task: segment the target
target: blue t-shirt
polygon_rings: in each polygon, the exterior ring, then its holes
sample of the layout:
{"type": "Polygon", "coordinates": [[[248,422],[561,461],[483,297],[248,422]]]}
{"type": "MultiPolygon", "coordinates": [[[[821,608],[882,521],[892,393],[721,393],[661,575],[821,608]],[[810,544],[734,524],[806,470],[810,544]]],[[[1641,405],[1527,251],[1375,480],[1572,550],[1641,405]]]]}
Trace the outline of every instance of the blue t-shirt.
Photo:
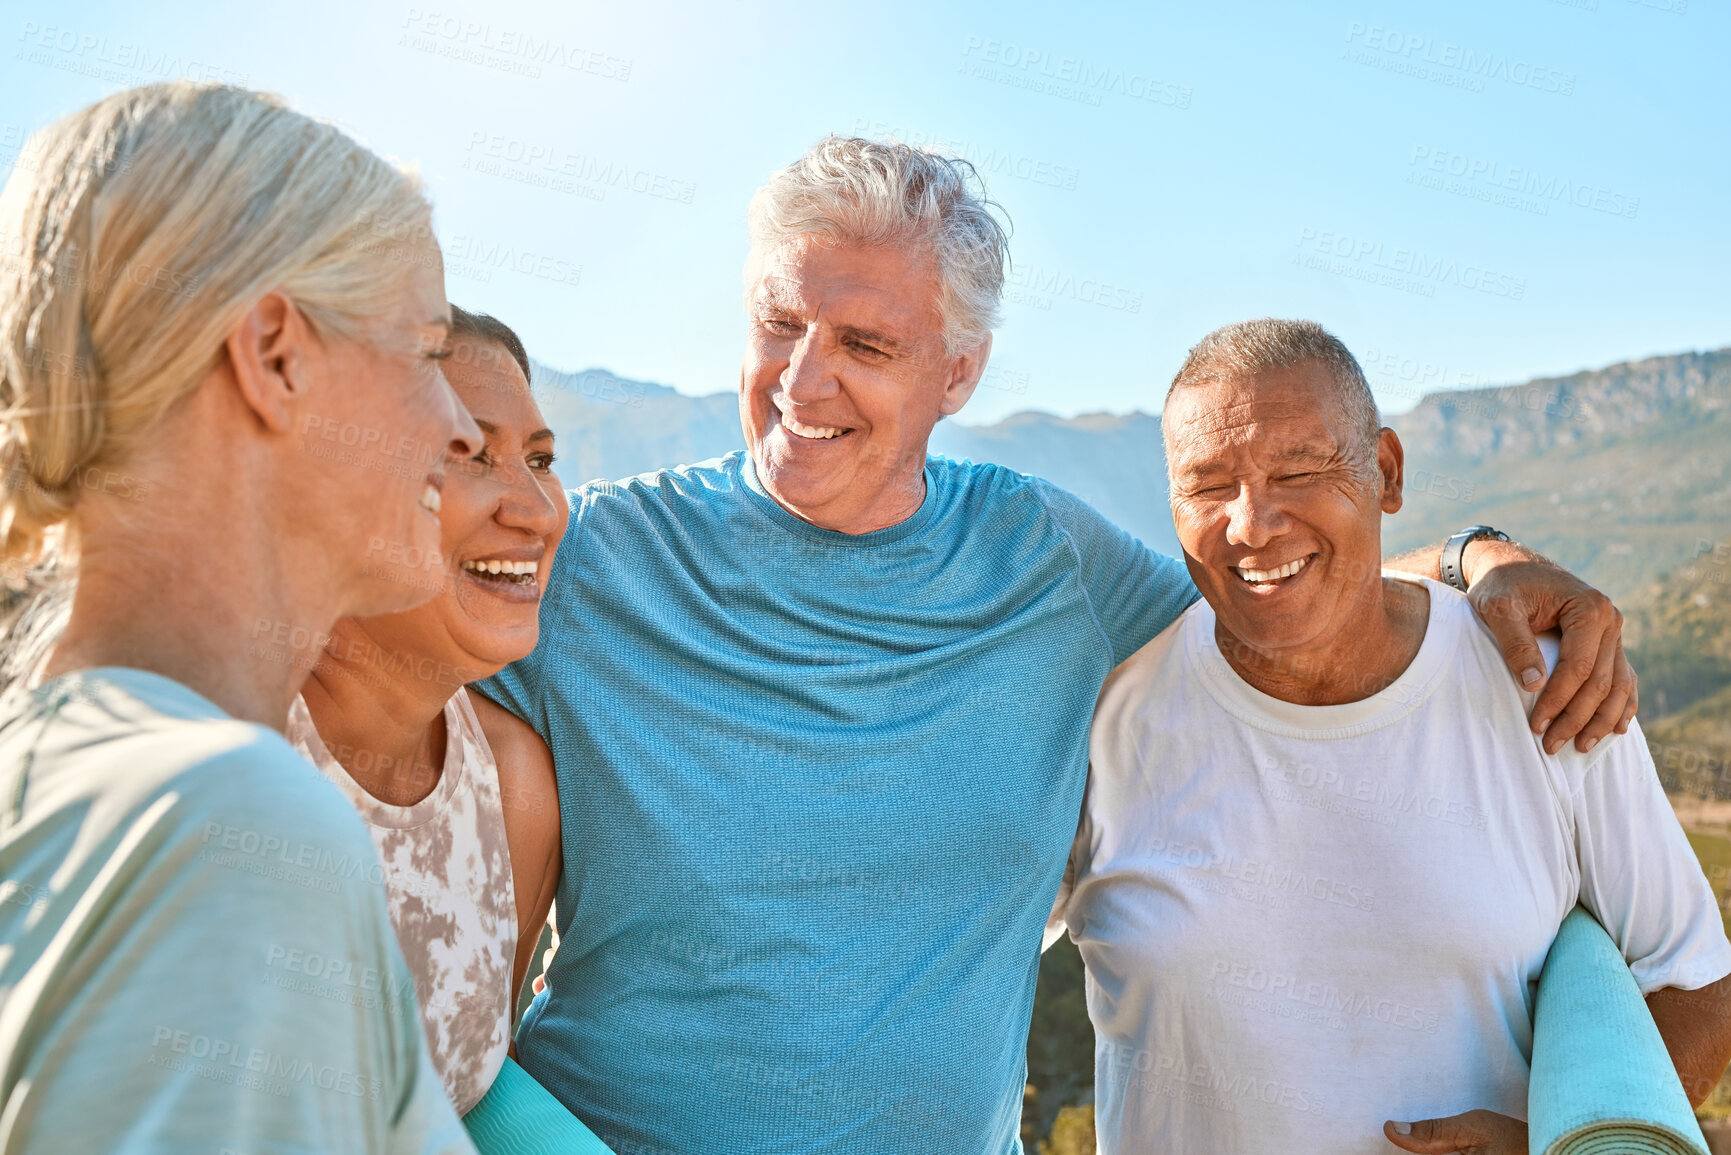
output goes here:
{"type": "Polygon", "coordinates": [[[1027,1038],[1042,934],[1078,823],[1092,710],[1106,673],[1172,622],[1197,596],[1182,564],[1152,553],[1071,494],[1002,467],[929,459],[924,504],[904,523],[857,537],[814,527],[789,514],[763,492],[746,455],[580,488],[542,607],[540,646],[481,687],[547,738],[558,768],[565,870],[557,897],[560,950],[516,1040],[522,1065],[622,1155],[939,1151],[995,1154],[1017,1150],[1027,1038]]]}

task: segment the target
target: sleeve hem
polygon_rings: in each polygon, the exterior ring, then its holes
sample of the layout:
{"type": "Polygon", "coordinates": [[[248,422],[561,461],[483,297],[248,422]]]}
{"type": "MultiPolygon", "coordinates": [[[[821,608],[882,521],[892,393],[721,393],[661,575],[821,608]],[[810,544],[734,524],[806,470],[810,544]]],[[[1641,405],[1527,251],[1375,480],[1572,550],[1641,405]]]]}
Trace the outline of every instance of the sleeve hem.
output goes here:
{"type": "Polygon", "coordinates": [[[1731,975],[1731,944],[1722,944],[1706,957],[1688,960],[1662,969],[1651,970],[1637,966],[1632,969],[1639,988],[1644,997],[1663,989],[1697,990],[1731,975]]]}

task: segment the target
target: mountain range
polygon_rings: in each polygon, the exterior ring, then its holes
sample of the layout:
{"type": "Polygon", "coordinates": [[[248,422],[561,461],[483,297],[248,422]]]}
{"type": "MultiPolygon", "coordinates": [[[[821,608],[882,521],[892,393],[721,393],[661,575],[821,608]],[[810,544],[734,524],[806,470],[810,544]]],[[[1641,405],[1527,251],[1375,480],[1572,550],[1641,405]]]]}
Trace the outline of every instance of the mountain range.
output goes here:
{"type": "MultiPolygon", "coordinates": [[[[1731,533],[1731,349],[1654,357],[1517,385],[1428,394],[1411,411],[1387,419],[1407,448],[1406,506],[1383,525],[1388,552],[1438,541],[1460,526],[1481,522],[1501,527],[1579,573],[1623,603],[1731,533]]],[[[997,463],[1042,476],[1075,492],[1156,550],[1179,553],[1169,513],[1159,418],[1144,412],[1063,417],[1024,411],[987,426],[944,420],[933,433],[932,453],[997,463]]],[[[743,446],[734,393],[693,396],[598,369],[571,373],[536,366],[536,393],[558,438],[562,475],[568,484],[596,477],[616,478],[723,454],[743,446]]]]}

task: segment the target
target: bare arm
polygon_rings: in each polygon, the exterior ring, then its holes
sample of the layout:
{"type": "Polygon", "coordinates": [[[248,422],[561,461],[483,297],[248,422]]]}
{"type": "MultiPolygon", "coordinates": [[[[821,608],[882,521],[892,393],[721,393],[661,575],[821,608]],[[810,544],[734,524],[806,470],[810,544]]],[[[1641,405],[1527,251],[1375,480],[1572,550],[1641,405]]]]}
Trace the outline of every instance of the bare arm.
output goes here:
{"type": "Polygon", "coordinates": [[[1660,1031],[1692,1106],[1698,1106],[1708,1097],[1731,1062],[1731,975],[1697,990],[1662,989],[1647,997],[1647,1004],[1660,1031]]]}
{"type": "Polygon", "coordinates": [[[477,694],[471,694],[472,703],[497,763],[518,921],[511,991],[515,1000],[531,962],[542,926],[546,923],[560,879],[562,863],[557,785],[552,756],[544,740],[526,723],[507,710],[477,694]]]}
{"type": "MultiPolygon", "coordinates": [[[[1562,632],[1558,662],[1533,707],[1530,720],[1534,733],[1544,734],[1543,747],[1553,754],[1572,738],[1583,753],[1611,732],[1625,733],[1638,707],[1637,679],[1621,648],[1622,616],[1609,599],[1548,559],[1514,542],[1469,542],[1462,557],[1471,603],[1497,640],[1508,667],[1522,685],[1530,689],[1544,681],[1544,664],[1534,634],[1554,628],[1562,632]]],[[[1385,559],[1384,567],[1440,581],[1441,543],[1385,559]]]]}

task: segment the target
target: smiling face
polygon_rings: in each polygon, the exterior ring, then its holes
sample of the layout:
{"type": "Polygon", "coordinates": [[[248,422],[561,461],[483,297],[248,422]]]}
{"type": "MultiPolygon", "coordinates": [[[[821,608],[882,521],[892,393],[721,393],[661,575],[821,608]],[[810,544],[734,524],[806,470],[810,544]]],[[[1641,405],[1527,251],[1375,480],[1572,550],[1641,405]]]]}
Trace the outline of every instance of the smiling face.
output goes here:
{"type": "Polygon", "coordinates": [[[309,375],[315,388],[298,429],[303,510],[317,511],[324,540],[350,539],[360,573],[344,579],[353,613],[379,613],[405,609],[426,599],[410,580],[417,560],[437,553],[439,547],[441,492],[453,454],[465,457],[481,439],[441,372],[449,315],[445,301],[442,270],[434,263],[416,269],[386,315],[371,323],[361,340],[327,342],[316,350],[317,371],[309,375]]]}
{"type": "Polygon", "coordinates": [[[893,525],[914,514],[923,499],[926,445],[939,417],[959,411],[976,386],[989,354],[990,340],[958,357],[945,352],[937,268],[925,254],[900,247],[833,245],[808,237],[785,242],[764,255],[748,296],[749,332],[740,388],[740,418],[758,476],[766,490],[788,511],[823,528],[858,534],[893,525]]]}
{"type": "Polygon", "coordinates": [[[537,643],[540,599],[569,515],[565,494],[552,468],[554,441],[520,368],[501,345],[466,335],[453,342],[444,369],[453,389],[483,434],[484,448],[468,461],[453,464],[445,484],[441,511],[443,564],[423,569],[421,581],[441,589],[431,602],[407,613],[371,618],[361,624],[382,650],[435,658],[448,664],[465,681],[485,676],[530,653],[537,643]]]}
{"type": "Polygon", "coordinates": [[[1362,433],[1348,417],[1326,366],[1304,361],[1293,367],[1184,387],[1167,404],[1164,419],[1175,526],[1193,579],[1227,634],[1264,654],[1332,644],[1373,601],[1381,582],[1380,516],[1401,508],[1402,451],[1396,434],[1384,428],[1374,446],[1364,446],[1362,433]]]}

